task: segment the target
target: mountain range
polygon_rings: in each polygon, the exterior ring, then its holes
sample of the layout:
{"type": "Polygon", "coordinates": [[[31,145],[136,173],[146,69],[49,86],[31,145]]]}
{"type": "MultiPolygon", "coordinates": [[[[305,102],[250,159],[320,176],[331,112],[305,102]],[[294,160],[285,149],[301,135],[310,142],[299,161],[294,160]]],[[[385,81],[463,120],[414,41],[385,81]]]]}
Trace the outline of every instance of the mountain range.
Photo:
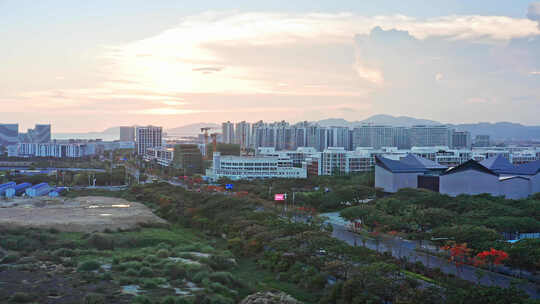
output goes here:
{"type": "MultiPolygon", "coordinates": [[[[487,135],[496,140],[540,140],[540,126],[528,126],[516,123],[504,122],[490,123],[482,122],[471,124],[446,124],[458,130],[463,131],[469,131],[473,137],[480,134],[487,135]]],[[[421,119],[404,116],[394,116],[381,114],[372,116],[364,120],[354,121],[350,121],[340,118],[333,118],[316,121],[313,122],[325,127],[334,126],[343,126],[353,128],[359,125],[368,123],[385,125],[409,127],[415,125],[440,125],[444,123],[426,119],[421,119]]],[[[99,138],[106,140],[114,140],[119,138],[119,127],[111,127],[102,132],[80,133],[57,133],[53,134],[53,138],[57,139],[76,138],[88,139],[99,138]]],[[[195,123],[165,130],[166,134],[178,136],[194,136],[201,133],[200,129],[204,127],[212,128],[210,132],[220,132],[221,125],[214,123],[195,123]]]]}

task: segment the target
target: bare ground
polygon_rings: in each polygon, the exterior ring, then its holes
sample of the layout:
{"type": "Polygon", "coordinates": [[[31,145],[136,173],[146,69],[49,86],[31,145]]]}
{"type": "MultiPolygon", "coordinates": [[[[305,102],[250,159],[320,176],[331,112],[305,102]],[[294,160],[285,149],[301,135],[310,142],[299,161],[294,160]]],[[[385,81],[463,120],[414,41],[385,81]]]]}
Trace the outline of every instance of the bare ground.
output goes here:
{"type": "Polygon", "coordinates": [[[39,197],[37,198],[20,198],[10,202],[0,202],[0,223],[0,227],[11,228],[53,228],[60,231],[79,232],[88,232],[123,229],[132,229],[144,224],[165,224],[166,221],[153,214],[151,210],[142,204],[118,198],[102,197],[95,197],[59,198],[39,197]]]}

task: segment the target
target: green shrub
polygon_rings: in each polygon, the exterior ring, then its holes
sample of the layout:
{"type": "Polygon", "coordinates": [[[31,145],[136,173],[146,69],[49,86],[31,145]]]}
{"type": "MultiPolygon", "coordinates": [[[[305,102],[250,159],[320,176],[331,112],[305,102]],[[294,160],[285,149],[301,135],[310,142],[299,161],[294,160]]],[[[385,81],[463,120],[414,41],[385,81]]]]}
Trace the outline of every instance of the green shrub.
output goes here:
{"type": "Polygon", "coordinates": [[[15,254],[10,254],[6,256],[1,260],[0,264],[7,264],[16,262],[19,258],[19,256],[15,254]]]}
{"type": "Polygon", "coordinates": [[[208,261],[208,265],[209,265],[215,270],[227,270],[232,268],[236,265],[235,264],[230,258],[224,256],[218,255],[213,255],[209,257],[208,261]]]}
{"type": "Polygon", "coordinates": [[[10,297],[10,301],[12,302],[19,303],[25,303],[30,302],[32,301],[34,297],[31,295],[25,292],[16,292],[10,297]]]}
{"type": "Polygon", "coordinates": [[[84,297],[83,302],[85,304],[107,304],[106,299],[104,295],[95,293],[89,293],[84,297]]]}
{"type": "Polygon", "coordinates": [[[135,296],[132,301],[133,304],[152,304],[152,302],[148,297],[141,295],[137,295],[139,296],[135,296]]]}
{"type": "Polygon", "coordinates": [[[230,286],[229,285],[234,281],[234,278],[232,274],[228,272],[214,272],[209,275],[209,279],[215,282],[221,283],[221,284],[230,286]]]}
{"type": "Polygon", "coordinates": [[[53,255],[59,256],[62,257],[74,257],[75,255],[75,251],[71,249],[63,248],[61,248],[54,251],[53,250],[53,255]]]}
{"type": "Polygon", "coordinates": [[[151,268],[147,267],[143,267],[139,272],[139,276],[144,277],[152,277],[154,274],[153,270],[151,268]]]}
{"type": "Polygon", "coordinates": [[[146,289],[154,289],[158,288],[159,282],[157,280],[153,279],[143,279],[142,282],[142,287],[146,289]]]}
{"type": "Polygon", "coordinates": [[[170,263],[171,264],[166,264],[165,269],[165,273],[169,278],[173,280],[180,279],[184,278],[186,275],[186,270],[182,264],[170,263]]]}
{"type": "Polygon", "coordinates": [[[139,272],[138,272],[134,269],[127,269],[127,272],[126,270],[125,275],[133,277],[135,277],[139,276],[139,272]]]}
{"type": "Polygon", "coordinates": [[[192,279],[195,283],[200,283],[205,279],[209,278],[209,272],[207,271],[200,271],[195,274],[192,279]]]}
{"type": "Polygon", "coordinates": [[[168,297],[163,298],[160,303],[161,304],[176,304],[176,300],[175,297],[171,296],[166,296],[168,297]]]}
{"type": "Polygon", "coordinates": [[[100,263],[96,261],[92,260],[90,260],[88,261],[83,262],[78,266],[77,270],[81,272],[92,271],[96,270],[100,268],[100,263]]]}
{"type": "Polygon", "coordinates": [[[160,258],[168,258],[170,256],[170,252],[166,249],[160,249],[159,251],[158,249],[157,256],[160,258]]]}
{"type": "Polygon", "coordinates": [[[147,263],[152,264],[159,262],[159,260],[157,256],[155,255],[149,255],[145,257],[143,261],[147,263]]]}
{"type": "Polygon", "coordinates": [[[88,242],[91,246],[99,250],[113,250],[114,248],[114,241],[113,237],[102,233],[94,233],[89,237],[88,242]]]}

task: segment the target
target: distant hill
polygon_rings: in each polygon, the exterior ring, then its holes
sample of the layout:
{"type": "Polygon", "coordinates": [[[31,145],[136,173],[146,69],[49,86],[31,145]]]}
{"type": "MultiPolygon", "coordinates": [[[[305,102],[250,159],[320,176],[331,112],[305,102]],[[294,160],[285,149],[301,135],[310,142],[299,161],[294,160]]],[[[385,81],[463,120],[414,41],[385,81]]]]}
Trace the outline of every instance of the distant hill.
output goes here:
{"type": "Polygon", "coordinates": [[[220,131],[221,131],[221,125],[213,123],[193,123],[195,124],[190,124],[179,127],[174,128],[165,130],[166,133],[170,135],[193,136],[201,133],[201,128],[208,127],[215,129],[216,130],[210,130],[209,133],[220,131]]]}
{"type": "Polygon", "coordinates": [[[322,120],[316,122],[322,126],[346,126],[351,128],[365,123],[387,125],[398,126],[402,126],[409,127],[415,125],[440,125],[441,123],[436,121],[424,119],[420,119],[404,116],[395,117],[390,115],[381,114],[372,116],[364,120],[358,121],[354,121],[350,122],[344,119],[339,118],[335,118],[322,120]]]}
{"type": "MultiPolygon", "coordinates": [[[[477,135],[489,135],[492,139],[501,140],[540,140],[540,126],[527,126],[516,123],[506,122],[488,123],[483,122],[472,124],[446,124],[458,130],[465,131],[469,131],[473,138],[477,135]]],[[[335,118],[315,121],[322,126],[346,126],[351,128],[366,123],[396,126],[402,126],[409,127],[415,125],[437,125],[444,124],[436,121],[424,119],[420,119],[404,116],[397,117],[389,115],[374,115],[364,120],[358,121],[349,121],[339,118],[335,118]]]]}
{"type": "Polygon", "coordinates": [[[496,123],[487,123],[465,124],[451,125],[458,130],[469,131],[473,137],[480,134],[490,135],[491,138],[500,140],[504,139],[521,140],[540,140],[540,126],[527,126],[515,123],[505,122],[500,122],[496,123]]]}

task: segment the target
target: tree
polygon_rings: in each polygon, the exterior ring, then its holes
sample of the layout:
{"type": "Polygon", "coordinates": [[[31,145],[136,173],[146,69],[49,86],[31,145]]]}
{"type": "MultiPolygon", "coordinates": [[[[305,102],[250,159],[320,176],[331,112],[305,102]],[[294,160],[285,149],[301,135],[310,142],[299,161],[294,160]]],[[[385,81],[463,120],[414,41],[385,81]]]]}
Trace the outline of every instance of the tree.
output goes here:
{"type": "Polygon", "coordinates": [[[499,265],[503,263],[503,261],[507,260],[509,256],[508,253],[505,252],[501,250],[497,250],[492,248],[489,250],[483,251],[477,254],[475,258],[475,266],[477,266],[488,265],[491,271],[494,265],[499,265]]]}
{"type": "Polygon", "coordinates": [[[461,267],[465,264],[469,262],[470,255],[472,250],[466,246],[468,245],[465,243],[458,244],[454,242],[449,242],[451,243],[441,248],[444,250],[448,250],[450,254],[449,262],[450,261],[455,264],[458,277],[460,276],[461,267]]]}

